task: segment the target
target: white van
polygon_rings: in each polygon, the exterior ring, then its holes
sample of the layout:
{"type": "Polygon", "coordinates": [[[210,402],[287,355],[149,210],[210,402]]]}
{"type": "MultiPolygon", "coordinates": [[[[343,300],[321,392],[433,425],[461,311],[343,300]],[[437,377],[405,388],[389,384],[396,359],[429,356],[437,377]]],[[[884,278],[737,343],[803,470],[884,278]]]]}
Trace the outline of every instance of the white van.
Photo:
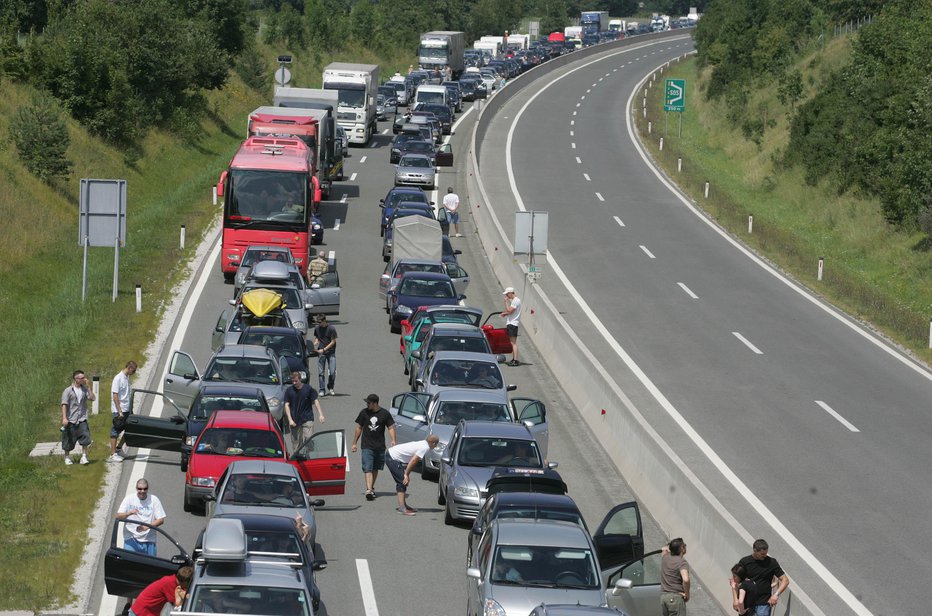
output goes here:
{"type": "Polygon", "coordinates": [[[423,103],[442,104],[450,108],[448,89],[444,86],[440,85],[419,85],[416,90],[414,100],[414,106],[423,103]]]}

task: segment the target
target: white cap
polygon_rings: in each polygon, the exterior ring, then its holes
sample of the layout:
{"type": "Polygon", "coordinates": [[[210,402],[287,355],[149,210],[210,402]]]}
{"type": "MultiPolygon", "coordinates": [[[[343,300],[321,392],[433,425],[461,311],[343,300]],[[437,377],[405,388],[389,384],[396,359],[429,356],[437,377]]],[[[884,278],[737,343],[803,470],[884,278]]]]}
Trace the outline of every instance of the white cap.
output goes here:
{"type": "Polygon", "coordinates": [[[505,295],[509,294],[510,293],[514,293],[515,291],[516,290],[512,287],[506,287],[502,294],[505,295]]]}

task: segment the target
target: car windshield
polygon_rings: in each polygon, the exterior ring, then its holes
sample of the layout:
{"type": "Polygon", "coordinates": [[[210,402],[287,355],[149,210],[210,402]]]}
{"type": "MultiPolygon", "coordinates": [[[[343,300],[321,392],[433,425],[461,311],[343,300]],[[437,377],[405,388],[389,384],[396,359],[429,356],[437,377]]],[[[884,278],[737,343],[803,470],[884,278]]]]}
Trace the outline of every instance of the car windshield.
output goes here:
{"type": "Polygon", "coordinates": [[[393,145],[394,147],[399,148],[403,146],[408,142],[417,139],[418,135],[415,135],[403,133],[395,137],[393,145]]]}
{"type": "Polygon", "coordinates": [[[239,344],[245,344],[263,346],[270,348],[275,351],[277,355],[281,356],[302,357],[303,351],[299,337],[301,334],[296,330],[292,330],[293,334],[258,332],[247,332],[242,335],[239,340],[239,344]]]}
{"type": "Polygon", "coordinates": [[[230,171],[229,193],[225,201],[227,219],[233,223],[260,221],[271,221],[285,223],[306,223],[309,210],[307,200],[307,173],[264,170],[252,170],[234,169],[230,171]]]}
{"type": "Polygon", "coordinates": [[[209,428],[203,432],[197,442],[195,450],[198,454],[213,455],[260,457],[275,458],[284,458],[284,453],[281,447],[281,443],[272,431],[228,428],[209,428]]]}
{"type": "Polygon", "coordinates": [[[430,168],[431,164],[429,159],[423,156],[404,156],[400,162],[400,167],[417,168],[430,168]]]}
{"type": "MultiPolygon", "coordinates": [[[[429,351],[453,351],[483,353],[488,353],[490,349],[484,335],[472,336],[463,336],[435,335],[430,345],[429,351]]],[[[490,388],[501,388],[501,376],[497,369],[493,373],[486,363],[476,363],[466,376],[466,381],[472,385],[490,388]]]]}
{"type": "Polygon", "coordinates": [[[205,375],[205,381],[220,381],[243,382],[259,384],[279,384],[280,380],[274,363],[269,358],[261,357],[250,358],[236,357],[215,357],[207,369],[205,375]]]}
{"type": "Polygon", "coordinates": [[[513,519],[542,519],[564,521],[573,523],[581,527],[586,528],[583,520],[579,512],[563,509],[548,508],[544,506],[537,505],[533,506],[509,506],[503,507],[496,512],[495,517],[498,519],[506,518],[513,519]]]}
{"type": "Polygon", "coordinates": [[[412,263],[400,262],[397,267],[395,277],[399,277],[403,274],[410,271],[416,271],[438,273],[445,273],[442,265],[434,263],[412,263]]]}
{"type": "Polygon", "coordinates": [[[191,409],[189,419],[196,419],[203,420],[209,418],[212,413],[219,410],[237,410],[260,411],[265,409],[259,398],[255,397],[240,396],[231,394],[219,394],[215,395],[205,394],[195,400],[191,409]]]}
{"type": "Polygon", "coordinates": [[[506,405],[498,403],[448,401],[440,403],[435,415],[434,422],[438,424],[449,425],[456,425],[460,419],[470,421],[476,420],[487,421],[510,421],[510,416],[506,405]]]}
{"type": "MultiPolygon", "coordinates": [[[[467,360],[443,360],[437,362],[431,373],[430,382],[439,386],[460,387],[476,387],[490,389],[500,389],[503,385],[503,380],[497,365],[491,362],[467,360]]],[[[438,349],[433,341],[428,352],[438,349]]],[[[487,347],[483,346],[483,352],[487,352],[487,347]]],[[[474,338],[481,343],[482,339],[474,338]]]]}
{"type": "Polygon", "coordinates": [[[227,614],[251,614],[255,615],[272,614],[288,614],[294,616],[310,616],[312,611],[306,592],[299,588],[277,588],[264,585],[246,586],[227,584],[199,584],[194,587],[190,608],[192,612],[227,614]]]}
{"type": "Polygon", "coordinates": [[[405,144],[405,150],[410,152],[414,152],[433,153],[433,146],[431,143],[423,141],[410,141],[405,144]]]}
{"type": "Polygon", "coordinates": [[[243,288],[244,292],[255,289],[262,288],[269,289],[281,295],[286,309],[303,309],[304,303],[299,296],[297,288],[291,287],[284,287],[264,285],[260,283],[254,283],[243,288]]]}
{"type": "Polygon", "coordinates": [[[406,279],[401,282],[399,294],[416,297],[445,298],[455,298],[455,293],[452,284],[447,280],[441,280],[406,279]]]}
{"type": "Polygon", "coordinates": [[[450,310],[435,310],[428,313],[426,317],[435,323],[467,323],[478,327],[481,318],[481,314],[461,312],[450,310]]]}
{"type": "Polygon", "coordinates": [[[300,481],[296,477],[283,475],[261,474],[238,474],[230,477],[218,498],[219,502],[223,504],[291,508],[303,508],[307,506],[306,495],[300,481]]]}
{"type": "Polygon", "coordinates": [[[293,263],[293,257],[290,251],[286,249],[280,250],[257,250],[247,249],[241,262],[241,266],[245,266],[250,267],[260,261],[276,261],[288,263],[293,263]]]}
{"type": "Polygon", "coordinates": [[[535,546],[501,545],[496,549],[490,581],[494,584],[559,588],[598,589],[602,586],[592,551],[588,549],[547,546],[535,546]]]}
{"type": "Polygon", "coordinates": [[[425,204],[429,204],[426,194],[422,192],[410,193],[412,192],[393,192],[385,202],[386,207],[390,207],[394,208],[398,203],[407,201],[410,202],[420,202],[425,204]]]}
{"type": "Polygon", "coordinates": [[[261,317],[258,317],[248,312],[238,310],[234,315],[230,322],[229,331],[234,332],[239,332],[249,326],[292,327],[287,318],[281,310],[277,310],[261,317]]]}
{"type": "Polygon", "coordinates": [[[300,539],[295,533],[291,532],[252,530],[245,530],[247,542],[247,550],[251,553],[259,553],[264,557],[271,555],[280,555],[288,560],[296,562],[303,562],[302,553],[299,543],[300,539]]]}
{"type": "Polygon", "coordinates": [[[536,441],[482,437],[469,437],[464,439],[459,451],[458,464],[465,466],[502,466],[540,468],[542,465],[536,441]]]}

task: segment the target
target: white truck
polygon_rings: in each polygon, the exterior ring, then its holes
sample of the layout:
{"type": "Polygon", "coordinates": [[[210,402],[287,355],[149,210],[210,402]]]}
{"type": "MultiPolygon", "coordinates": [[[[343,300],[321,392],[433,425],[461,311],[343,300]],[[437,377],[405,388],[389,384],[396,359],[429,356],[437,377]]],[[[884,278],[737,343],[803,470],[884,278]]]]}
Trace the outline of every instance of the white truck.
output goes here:
{"type": "Polygon", "coordinates": [[[506,44],[509,49],[516,51],[529,49],[530,36],[527,34],[510,34],[507,39],[507,43],[506,44]]]}
{"type": "Polygon", "coordinates": [[[337,123],[346,131],[349,142],[364,145],[377,130],[376,107],[376,93],[379,83],[379,65],[334,62],[328,65],[323,72],[323,89],[336,91],[338,95],[337,123]]]}
{"type": "Polygon", "coordinates": [[[481,52],[487,52],[491,59],[497,59],[500,54],[500,44],[492,41],[485,41],[480,39],[473,42],[473,48],[481,52]]]}
{"type": "Polygon", "coordinates": [[[564,28],[564,35],[566,39],[581,39],[582,35],[582,26],[568,26],[564,28]]]}
{"type": "Polygon", "coordinates": [[[421,35],[418,53],[418,63],[421,69],[443,71],[445,66],[449,66],[452,71],[453,79],[457,79],[465,67],[464,59],[465,39],[465,33],[458,31],[431,31],[421,35]]]}
{"type": "Polygon", "coordinates": [[[619,32],[624,32],[625,29],[623,21],[619,19],[610,19],[608,27],[610,31],[619,32]]]}

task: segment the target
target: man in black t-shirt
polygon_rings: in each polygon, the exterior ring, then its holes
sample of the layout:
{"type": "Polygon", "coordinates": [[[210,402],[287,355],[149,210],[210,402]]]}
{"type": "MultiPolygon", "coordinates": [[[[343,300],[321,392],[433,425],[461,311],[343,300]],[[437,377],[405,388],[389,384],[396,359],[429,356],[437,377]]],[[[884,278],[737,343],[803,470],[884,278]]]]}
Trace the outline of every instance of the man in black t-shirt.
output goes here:
{"type": "Polygon", "coordinates": [[[396,437],[393,416],[379,404],[379,396],[375,394],[370,394],[365,398],[366,408],[362,409],[356,419],[356,425],[352,447],[352,451],[357,452],[357,444],[361,438],[361,466],[365,477],[366,487],[366,499],[372,501],[375,497],[374,484],[379,471],[384,467],[385,449],[385,431],[387,427],[390,437],[391,447],[396,445],[396,437]]]}
{"type": "Polygon", "coordinates": [[[747,579],[752,580],[759,590],[752,605],[746,598],[745,605],[751,610],[750,614],[754,616],[771,616],[773,609],[782,594],[789,587],[789,580],[777,561],[768,555],[769,546],[765,540],[759,539],[754,542],[752,554],[741,559],[738,563],[744,567],[747,579]],[[770,587],[774,578],[778,578],[778,584],[775,592],[771,593],[763,590],[770,587]]]}
{"type": "Polygon", "coordinates": [[[291,374],[292,386],[286,389],[283,398],[285,419],[291,432],[293,451],[301,447],[306,440],[310,439],[313,435],[314,409],[316,408],[320,421],[325,421],[317,393],[311,385],[301,382],[301,373],[294,370],[291,374]]]}

